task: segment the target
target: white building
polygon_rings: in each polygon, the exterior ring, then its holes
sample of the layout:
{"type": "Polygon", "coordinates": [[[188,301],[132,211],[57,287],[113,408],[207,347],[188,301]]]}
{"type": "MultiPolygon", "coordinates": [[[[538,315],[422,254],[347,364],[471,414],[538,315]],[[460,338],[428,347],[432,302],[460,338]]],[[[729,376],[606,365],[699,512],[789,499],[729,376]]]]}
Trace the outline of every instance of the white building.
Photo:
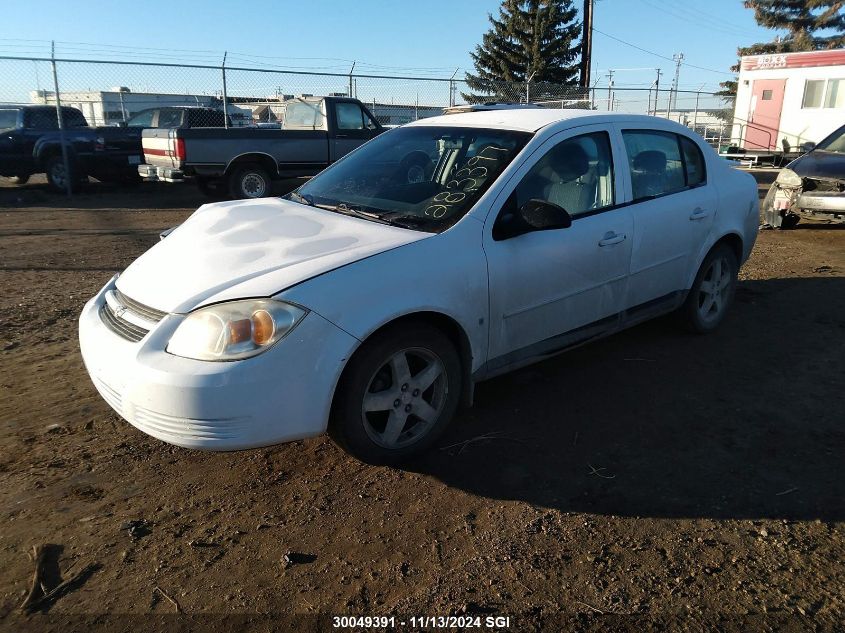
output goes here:
{"type": "MultiPolygon", "coordinates": [[[[210,95],[133,92],[129,88],[117,87],[107,91],[61,91],[60,97],[63,106],[69,106],[81,110],[89,124],[95,126],[113,125],[126,120],[143,109],[170,106],[201,106],[223,109],[223,101],[219,96],[210,95]]],[[[247,123],[251,123],[252,111],[248,108],[240,108],[230,103],[228,107],[229,116],[235,124],[242,119],[247,123]]],[[[55,92],[41,90],[31,92],[30,101],[36,104],[55,104],[55,92]]]]}
{"type": "Polygon", "coordinates": [[[748,150],[767,150],[795,148],[805,143],[816,143],[845,123],[845,49],[750,56],[742,57],[741,61],[732,134],[734,143],[748,150]]]}

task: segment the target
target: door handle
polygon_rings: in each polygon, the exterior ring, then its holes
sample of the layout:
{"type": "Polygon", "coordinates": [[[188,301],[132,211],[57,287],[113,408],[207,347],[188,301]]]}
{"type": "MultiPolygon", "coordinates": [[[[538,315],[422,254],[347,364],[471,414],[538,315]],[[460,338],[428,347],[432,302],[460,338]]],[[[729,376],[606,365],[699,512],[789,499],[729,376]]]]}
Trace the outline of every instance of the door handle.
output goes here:
{"type": "Polygon", "coordinates": [[[688,218],[692,221],[703,219],[710,215],[709,211],[701,207],[696,207],[688,218]]]}
{"type": "Polygon", "coordinates": [[[606,233],[602,240],[598,241],[598,246],[603,247],[613,245],[620,243],[626,239],[626,234],[617,234],[613,231],[606,233]]]}

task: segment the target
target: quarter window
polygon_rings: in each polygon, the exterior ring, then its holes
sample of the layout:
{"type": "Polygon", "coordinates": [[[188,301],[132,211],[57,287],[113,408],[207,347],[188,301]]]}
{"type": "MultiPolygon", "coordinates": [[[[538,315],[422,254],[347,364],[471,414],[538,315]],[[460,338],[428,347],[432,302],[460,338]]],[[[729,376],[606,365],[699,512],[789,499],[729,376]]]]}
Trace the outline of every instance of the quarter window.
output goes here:
{"type": "Polygon", "coordinates": [[[177,127],[182,124],[182,111],[177,109],[164,109],[159,111],[159,115],[157,127],[160,128],[166,128],[177,127]]]}
{"type": "Polygon", "coordinates": [[[573,218],[614,205],[613,174],[609,136],[605,133],[592,133],[562,141],[540,158],[516,188],[509,203],[518,209],[531,199],[541,199],[555,204],[566,210],[573,218]]]}
{"type": "Polygon", "coordinates": [[[683,136],[679,136],[683,152],[686,180],[686,185],[692,187],[704,183],[706,179],[706,171],[704,157],[699,147],[690,139],[683,136]]]}
{"type": "Polygon", "coordinates": [[[677,134],[659,131],[624,131],[623,136],[628,156],[632,182],[633,196],[635,201],[676,192],[685,189],[687,180],[677,134]]]}

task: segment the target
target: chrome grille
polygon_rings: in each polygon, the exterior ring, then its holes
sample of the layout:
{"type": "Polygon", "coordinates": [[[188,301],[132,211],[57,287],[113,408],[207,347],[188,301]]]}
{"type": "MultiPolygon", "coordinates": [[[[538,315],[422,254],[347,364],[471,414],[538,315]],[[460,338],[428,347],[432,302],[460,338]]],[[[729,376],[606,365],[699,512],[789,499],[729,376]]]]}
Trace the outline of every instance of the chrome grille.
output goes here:
{"type": "Polygon", "coordinates": [[[101,319],[107,327],[117,334],[128,340],[135,342],[139,341],[149,332],[116,316],[108,305],[104,303],[101,307],[99,313],[101,319]]]}
{"type": "Polygon", "coordinates": [[[167,313],[149,307],[139,303],[128,297],[115,288],[114,292],[119,302],[133,312],[151,321],[156,322],[160,321],[167,313]]]}
{"type": "Polygon", "coordinates": [[[139,303],[127,297],[115,289],[113,297],[120,304],[117,308],[118,312],[113,309],[108,300],[100,307],[99,315],[104,324],[113,332],[126,339],[133,342],[139,342],[150,330],[136,323],[139,319],[143,322],[156,323],[167,314],[139,303]],[[123,315],[129,313],[135,315],[135,319],[126,319],[123,315]]]}

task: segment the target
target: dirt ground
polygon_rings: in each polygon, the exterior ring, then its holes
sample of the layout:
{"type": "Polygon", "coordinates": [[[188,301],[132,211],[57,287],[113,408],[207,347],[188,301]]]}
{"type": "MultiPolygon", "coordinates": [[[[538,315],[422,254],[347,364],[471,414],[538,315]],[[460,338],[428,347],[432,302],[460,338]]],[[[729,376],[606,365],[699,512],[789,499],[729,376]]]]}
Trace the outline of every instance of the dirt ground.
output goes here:
{"type": "Polygon", "coordinates": [[[270,614],[281,630],[332,630],[331,623],[312,614],[424,616],[463,615],[510,616],[510,631],[621,630],[841,630],[845,619],[845,421],[842,384],[845,377],[845,232],[842,227],[807,222],[790,232],[762,231],[751,259],[743,269],[735,306],[721,330],[707,337],[688,336],[667,317],[478,386],[475,408],[461,414],[434,451],[402,470],[369,466],[350,458],[325,437],[264,449],[221,454],[184,450],[147,437],[119,418],[94,391],[78,353],[76,319],[86,299],[157,240],[158,231],[183,221],[204,199],[190,186],[144,184],[128,192],[93,184],[69,201],[35,179],[25,187],[0,186],[0,630],[124,626],[129,630],[175,626],[177,609],[209,631],[231,624],[241,631],[270,614]],[[28,616],[19,612],[33,577],[32,546],[53,543],[48,559],[53,579],[72,581],[28,616]]]}

